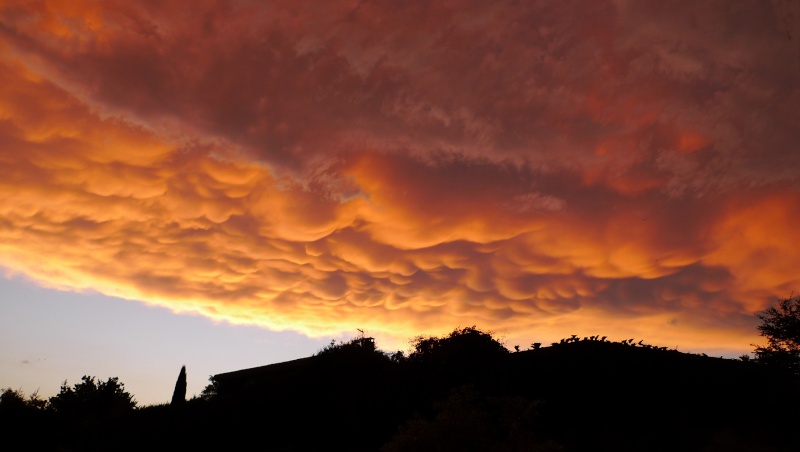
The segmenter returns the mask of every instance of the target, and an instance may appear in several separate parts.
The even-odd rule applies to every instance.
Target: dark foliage
[[[185,403],[186,395],[187,384],[186,373],[186,369],[184,365],[182,367],[177,380],[171,401],[171,406],[176,406]]]
[[[605,337],[568,338],[551,347],[536,347],[511,353],[490,334],[473,327],[455,329],[449,336],[416,338],[408,355],[383,353],[363,334],[349,341],[333,342],[311,357],[213,376],[202,394],[174,407],[167,404],[133,409],[135,402],[116,379],[97,382],[93,376],[72,387],[66,384],[45,410],[17,391],[6,390],[0,398],[0,421],[13,432],[33,437],[42,431],[34,450],[226,450],[305,451],[328,450],[369,451],[605,451],[794,451],[800,438],[796,427],[800,421],[800,380],[779,368],[756,363],[687,354],[630,340],[608,342]],[[98,403],[106,397],[118,402]]]
[[[547,439],[540,421],[540,402],[517,396],[487,396],[479,392],[471,384],[454,389],[446,399],[433,403],[434,413],[429,419],[416,415],[401,427],[398,431],[383,448],[384,452],[422,451],[426,450],[462,452],[505,451],[562,451],[562,447]]]
[[[39,397],[37,391],[26,398],[24,394],[21,390],[14,390],[10,388],[5,388],[0,395],[0,417],[21,416],[30,416],[38,412],[42,412],[46,409],[48,405],[47,401]]]
[[[779,300],[778,304],[756,315],[762,321],[758,328],[761,335],[767,338],[769,344],[765,347],[759,346],[754,351],[757,362],[783,368],[795,374],[800,374],[800,295]]]
[[[390,357],[378,349],[377,349],[374,338],[361,335],[348,341],[338,342],[333,341],[314,355],[321,360],[329,362],[335,361],[339,363],[352,362],[359,362],[365,360],[376,360],[382,362],[388,361]]]
[[[125,391],[125,385],[116,377],[111,377],[105,381],[96,381],[94,377],[84,375],[81,380],[72,387],[65,381],[61,386],[61,392],[50,398],[49,407],[57,413],[78,416],[87,416],[104,417],[124,414],[136,408],[136,402],[131,394]]]
[[[445,337],[418,337],[412,342],[413,350],[408,358],[413,362],[427,362],[448,365],[452,363],[485,362],[486,359],[493,361],[509,353],[502,343],[495,339],[491,333],[482,331],[475,326],[458,328]]]
[[[42,431],[50,431],[50,413],[46,412],[47,401],[38,397],[36,392],[27,397],[21,390],[14,390],[9,387],[0,392],[0,429],[6,434],[2,435],[4,441],[0,442],[0,450],[15,450],[14,446],[15,440],[25,442],[27,450],[44,449],[51,444],[42,439]]]
[[[218,395],[219,391],[219,384],[213,375],[209,377],[209,384],[202,390],[200,395],[200,399],[204,400],[208,400],[212,399]]]
[[[485,332],[473,326],[462,328],[457,328],[445,337],[417,337],[412,342],[413,349],[408,357],[409,363],[428,378],[443,380],[448,384],[455,383],[475,383],[479,380],[490,378],[493,366],[508,358],[509,352],[500,341],[494,338],[490,332]]]
[[[55,412],[62,415],[104,417],[122,415],[136,408],[136,402],[131,394],[124,390],[124,384],[120,382],[117,377],[111,377],[106,381],[97,381],[95,376],[83,376],[80,383],[70,387],[67,381],[63,383],[58,394],[50,398],[49,407]]]
[[[26,409],[26,403],[24,395],[21,391],[11,389],[6,387],[0,395],[0,409],[4,412],[16,412],[23,409]]]
[[[67,451],[88,450],[124,450],[126,437],[133,434],[131,421],[135,412],[136,402],[116,377],[100,382],[94,377],[84,376],[81,382],[71,386],[65,381],[58,394],[47,400],[42,399],[35,393],[26,399],[21,392],[8,389],[4,391],[0,400],[0,424],[6,432],[13,432],[16,438],[24,438],[26,450],[63,450]],[[9,444],[0,444],[1,450],[23,450],[9,438]]]

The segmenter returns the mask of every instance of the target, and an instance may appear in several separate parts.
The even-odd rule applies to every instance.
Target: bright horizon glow
[[[198,395],[208,383],[210,375],[309,356],[323,348],[332,338],[310,339],[296,333],[268,331],[262,328],[236,326],[194,315],[176,315],[163,308],[149,307],[143,304],[92,293],[78,294],[37,287],[30,282],[17,278],[0,278],[0,388],[22,389],[27,396],[37,391],[40,397],[48,398],[57,394],[64,379],[72,386],[85,374],[104,380],[117,376],[141,406],[169,402],[181,365],[187,365],[187,397]]]

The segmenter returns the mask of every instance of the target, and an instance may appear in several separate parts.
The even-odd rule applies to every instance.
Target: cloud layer
[[[199,2],[190,9],[180,2],[11,2],[0,8],[0,265],[59,288],[95,290],[216,318],[320,335],[363,328],[398,338],[475,324],[517,337],[555,339],[571,334],[632,334],[654,343],[746,351],[755,339],[753,312],[800,287],[800,257],[790,248],[800,241],[800,123],[800,58],[795,7],[783,2],[494,2]]]

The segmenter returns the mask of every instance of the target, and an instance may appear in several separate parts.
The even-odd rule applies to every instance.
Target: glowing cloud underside
[[[250,3],[206,2],[187,9],[183,1],[134,6],[126,2],[11,2],[0,8],[0,265],[50,286],[72,290],[93,290],[220,319],[318,335],[364,328],[375,334],[404,337],[474,324],[518,337],[551,340],[571,334],[636,336],[657,344],[742,350],[755,340],[752,313],[800,287],[800,212],[799,33],[792,6],[781,2],[522,2],[467,2],[457,8],[429,2],[382,3],[324,2],[304,7],[294,2]]]

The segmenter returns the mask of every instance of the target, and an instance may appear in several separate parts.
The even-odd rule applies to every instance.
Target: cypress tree
[[[171,402],[171,405],[174,406],[181,404],[185,402],[187,384],[186,375],[186,370],[185,365],[182,367],[176,383]]]

